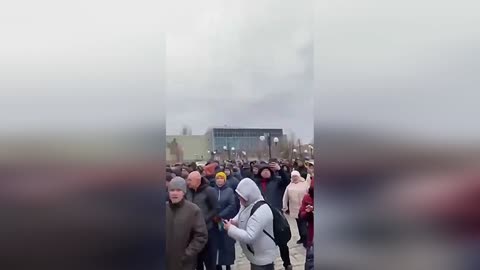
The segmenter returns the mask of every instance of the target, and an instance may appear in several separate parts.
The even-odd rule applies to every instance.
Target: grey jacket
[[[217,214],[217,193],[213,187],[211,187],[206,179],[202,179],[202,183],[201,184],[196,191],[189,189],[186,195],[187,200],[191,201],[195,204],[200,208],[205,219],[205,222],[208,230],[214,228],[213,219]]]
[[[235,216],[233,220],[239,227],[232,225],[228,231],[228,235],[239,242],[245,255],[250,262],[255,265],[265,265],[273,263],[277,256],[277,248],[275,242],[263,232],[263,229],[273,236],[273,214],[269,206],[265,204],[259,207],[250,218],[251,210],[255,203],[263,199],[259,189],[254,181],[249,178],[244,178],[239,184],[236,190],[237,194],[246,200],[246,205],[241,207],[239,213]],[[248,244],[251,248],[251,251],[247,246]]]

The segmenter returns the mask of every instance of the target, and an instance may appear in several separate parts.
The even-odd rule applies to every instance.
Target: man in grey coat
[[[218,233],[214,230],[218,230],[214,225],[213,217],[217,216],[217,194],[214,188],[210,186],[209,182],[204,178],[201,175],[198,171],[191,172],[187,179],[188,190],[187,195],[187,199],[197,205],[202,211],[208,231],[208,241],[204,249],[199,255],[197,262],[197,270],[216,270],[216,263],[217,237]]]
[[[199,207],[189,201],[185,201],[184,196],[186,192],[186,183],[184,179],[180,177],[175,177],[170,181],[168,189],[169,194],[169,198],[166,209],[166,248],[166,270],[194,270],[197,263],[197,256],[203,249],[208,239],[206,226],[204,222],[203,216]]]

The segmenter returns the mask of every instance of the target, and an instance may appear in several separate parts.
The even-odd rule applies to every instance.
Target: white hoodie
[[[267,265],[273,263],[277,256],[277,248],[275,242],[262,231],[264,230],[273,236],[273,215],[269,206],[265,203],[257,209],[254,214],[250,217],[251,210],[255,203],[264,199],[258,187],[254,181],[249,178],[244,178],[239,184],[236,190],[237,194],[246,200],[246,206],[241,206],[240,211],[233,220],[238,224],[238,227],[232,225],[228,231],[229,236],[239,242],[245,255],[250,262],[255,265]],[[255,253],[253,254],[247,247],[247,243]]]

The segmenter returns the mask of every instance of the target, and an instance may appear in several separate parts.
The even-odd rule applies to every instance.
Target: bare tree
[[[291,151],[290,142],[286,140],[282,140],[284,141],[281,141],[278,147],[279,149],[280,157],[284,159],[288,159],[290,157],[291,153]]]
[[[292,131],[289,137],[288,143],[289,155],[290,160],[294,158],[295,157],[294,154],[293,149],[295,149],[296,134]]]

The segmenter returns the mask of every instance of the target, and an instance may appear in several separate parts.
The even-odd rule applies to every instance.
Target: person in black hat
[[[259,167],[257,177],[254,179],[263,196],[266,202],[272,207],[282,210],[283,206],[283,196],[287,187],[290,183],[290,180],[286,174],[281,168],[280,165],[272,160],[272,162],[266,165],[261,164]],[[280,252],[284,265],[285,269],[289,270],[293,269],[290,259],[289,248],[286,244],[279,246]]]

